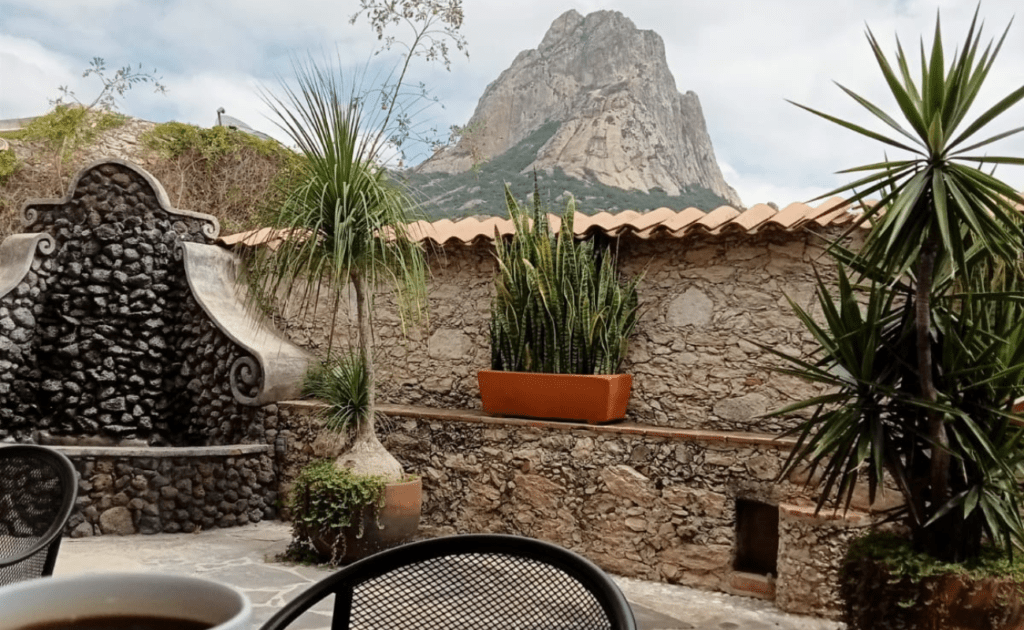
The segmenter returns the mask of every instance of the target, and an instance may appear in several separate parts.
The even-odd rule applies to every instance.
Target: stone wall
[[[815,347],[785,300],[787,295],[803,307],[814,310],[814,270],[829,276],[831,265],[818,263],[822,253],[819,239],[808,232],[774,233],[751,236],[698,236],[680,240],[623,238],[619,246],[622,272],[627,276],[647,270],[638,292],[644,312],[623,369],[635,378],[627,419],[664,427],[774,432],[793,426],[795,419],[763,419],[759,415],[816,392],[808,383],[770,371],[780,361],[756,344],[764,344],[787,353],[805,354]],[[380,401],[443,408],[480,409],[476,371],[490,368],[489,316],[495,264],[491,245],[434,248],[429,255],[429,323],[403,334],[390,291],[381,287],[376,294],[375,339],[379,353],[376,361]],[[295,342],[323,355],[328,345],[332,305],[325,296],[314,309],[301,310],[294,300],[286,304],[278,324]],[[332,345],[337,349],[355,338],[354,298],[344,298]]]
[[[780,506],[778,575],[762,581],[777,589],[776,604],[784,610],[835,617],[839,611],[836,596],[839,562],[851,533],[846,522],[813,517],[813,504],[800,485],[788,481],[774,482],[789,446],[762,435],[686,430],[648,426],[590,425],[460,415],[459,419],[445,418],[443,412],[421,417],[401,416],[402,408],[383,406],[388,416],[381,432],[383,443],[408,471],[422,475],[424,492],[421,532],[425,537],[463,533],[510,533],[544,539],[578,552],[614,574],[715,590],[733,591],[748,575],[733,570],[737,546],[736,499],[747,499]],[[278,437],[288,440],[280,461],[282,493],[301,466],[317,457],[317,448],[311,441],[317,434],[316,403],[280,403]],[[744,594],[753,594],[757,586],[743,588]]]
[[[30,419],[35,415],[38,390],[43,375],[36,362],[37,318],[44,314],[40,296],[45,293],[54,268],[53,260],[46,258],[37,258],[31,262],[30,270],[12,291],[0,297],[0,400],[4,401],[0,406],[0,438],[9,437],[23,441],[28,440],[34,429]]]
[[[56,447],[71,459],[79,475],[79,496],[67,527],[70,537],[188,532],[246,524],[277,517],[277,482],[271,448],[263,445],[181,448]]]
[[[784,505],[779,508],[779,574],[800,578],[780,580],[776,586],[776,603],[781,609],[802,614],[820,614],[825,610],[830,616],[838,617],[842,609],[842,601],[839,594],[839,572],[849,544],[872,523],[863,512],[842,513],[825,510],[815,516],[813,508],[808,506]]]

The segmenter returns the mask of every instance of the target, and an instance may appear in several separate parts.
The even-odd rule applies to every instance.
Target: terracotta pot
[[[483,370],[478,372],[478,380],[484,412],[505,416],[587,421],[591,425],[624,418],[629,399],[632,380],[631,375],[580,375],[513,372]]]
[[[851,566],[851,573],[841,587],[848,624],[852,629],[979,630],[1021,630],[1024,626],[1024,604],[1021,600],[1024,585],[1005,577],[994,577],[975,580],[963,574],[946,574],[928,577],[916,583],[908,579],[893,580],[884,565],[869,559],[861,559]]]
[[[422,480],[418,477],[411,481],[386,485],[384,493],[385,503],[378,514],[373,506],[365,506],[362,510],[361,518],[362,536],[359,535],[360,522],[356,521],[350,526],[337,531],[315,533],[309,537],[317,551],[323,558],[332,558],[336,544],[341,554],[339,564],[346,564],[408,541],[414,536],[418,528],[422,503]]]

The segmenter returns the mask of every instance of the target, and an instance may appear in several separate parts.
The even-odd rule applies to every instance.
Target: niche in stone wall
[[[738,571],[766,575],[778,575],[777,562],[779,542],[779,510],[778,506],[747,499],[736,499],[736,555],[733,568]]]

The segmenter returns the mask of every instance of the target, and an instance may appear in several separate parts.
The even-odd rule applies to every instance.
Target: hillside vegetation
[[[20,229],[19,209],[28,198],[63,198],[74,175],[87,164],[101,158],[114,157],[135,162],[155,176],[164,187],[173,207],[210,214],[219,219],[224,235],[266,225],[266,211],[279,200],[299,161],[296,154],[278,143],[224,127],[203,128],[176,122],[155,124],[121,115],[60,106],[23,129],[0,133],[11,147],[0,151],[0,239]],[[483,215],[506,216],[504,187],[507,182],[520,200],[534,191],[533,173],[525,170],[559,125],[557,121],[546,124],[507,152],[462,174],[420,174],[410,170],[393,172],[392,176],[409,187],[429,220]],[[567,176],[559,168],[536,173],[542,204],[554,210],[563,206],[567,193],[576,197],[580,211],[589,214],[633,209],[641,212],[662,207],[678,210],[691,206],[707,211],[727,202],[704,188],[695,188],[675,197],[658,190],[647,193],[620,189]]]
[[[173,207],[210,214],[218,218],[225,234],[262,226],[265,208],[275,204],[299,160],[295,154],[275,141],[269,141],[226,127],[203,128],[175,122],[156,124],[106,112],[60,106],[23,129],[0,133],[11,147],[0,153],[0,239],[20,229],[19,210],[26,200],[36,198],[60,198],[67,194],[72,179],[83,166],[99,159],[113,157],[137,163],[153,175],[163,186]]]
[[[408,185],[421,202],[421,210],[431,220],[482,215],[507,216],[503,187],[508,183],[517,197],[523,199],[534,190],[533,172],[523,172],[536,158],[539,149],[552,137],[559,127],[560,121],[549,121],[516,145],[495,158],[477,164],[471,170],[458,174],[402,172],[396,176]],[[579,212],[594,214],[601,211],[617,212],[629,209],[642,212],[663,207],[680,210],[691,206],[707,211],[729,202],[705,188],[693,186],[677,196],[671,196],[657,188],[648,193],[608,186],[599,182],[576,179],[557,168],[548,171],[537,171],[537,177],[542,203],[552,209],[562,206],[568,193],[576,198]]]

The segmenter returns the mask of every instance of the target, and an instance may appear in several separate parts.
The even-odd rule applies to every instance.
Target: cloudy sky
[[[427,111],[428,123],[441,129],[468,121],[483,90],[523,49],[536,48],[552,21],[570,8],[584,14],[607,9],[621,11],[640,28],[654,30],[664,39],[670,68],[679,90],[698,93],[717,156],[727,181],[737,189],[744,203],[806,201],[847,180],[834,171],[883,158],[883,147],[797,109],[787,99],[866,123],[871,118],[835,86],[834,80],[893,110],[865,39],[865,27],[870,27],[888,52],[894,51],[896,35],[911,50],[923,34],[930,43],[936,11],[940,9],[946,42],[951,46],[962,41],[976,2],[945,0],[722,0],[466,0],[463,32],[469,43],[470,57],[454,56],[450,72],[421,60],[413,61],[412,80],[425,82],[443,106]],[[125,114],[158,122],[176,120],[208,127],[215,122],[217,107],[263,131],[274,132],[267,108],[256,94],[258,86],[271,87],[290,72],[292,56],[338,49],[347,62],[359,67],[370,59],[378,43],[365,21],[349,24],[356,0],[0,0],[0,119],[44,114],[59,85],[69,85],[84,101],[100,89],[96,79],[80,77],[92,57],[102,57],[112,69],[129,63],[156,72],[169,91],[165,97],[142,85],[131,91],[120,105]],[[975,113],[1024,84],[1024,22],[1013,25]],[[981,9],[987,39],[999,36],[1020,3],[1013,0],[984,0]],[[1024,155],[1023,134],[994,145],[992,155]],[[992,132],[1024,124],[1024,105],[1017,105]],[[1024,189],[1024,169],[1005,169],[997,173],[1019,190]],[[400,40],[406,31],[393,31]]]

